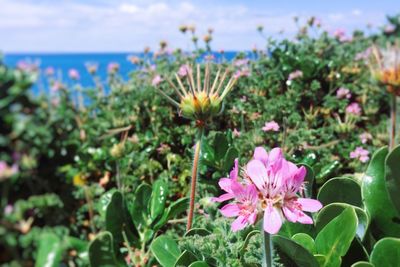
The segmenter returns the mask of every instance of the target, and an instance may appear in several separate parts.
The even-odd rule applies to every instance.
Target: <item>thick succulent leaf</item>
[[[351,265],[351,267],[374,267],[374,265],[366,261],[360,261],[358,262],[357,262]]]
[[[136,227],[140,232],[146,227],[150,224],[149,211],[149,204],[152,191],[152,189],[150,185],[146,184],[142,184],[136,189],[135,194],[134,202],[131,208],[130,212],[132,220]]]
[[[317,215],[316,222],[316,228],[317,232],[321,231],[330,221],[339,215],[348,207],[350,207],[350,205],[343,203],[332,203],[322,208]],[[357,216],[358,221],[357,230],[357,236],[362,240],[363,240],[367,232],[370,220],[368,215],[363,209],[353,206]]]
[[[153,241],[150,247],[151,251],[159,263],[164,267],[174,267],[177,260],[181,253],[177,243],[170,237],[163,235],[165,236],[160,236],[154,240]]]
[[[380,229],[376,232],[381,232],[386,235],[394,237],[400,237],[400,216],[394,207],[393,204],[389,198],[385,183],[385,160],[388,153],[387,147],[384,147],[375,152],[372,158],[362,181],[362,193],[365,206],[371,218],[371,223]]]
[[[284,266],[315,267],[319,266],[317,261],[314,257],[306,248],[290,239],[283,236],[278,235],[274,235],[272,238],[274,246],[277,250],[281,262]]]
[[[40,237],[38,252],[36,258],[35,267],[58,267],[61,262],[63,249],[60,238],[53,233],[43,233]]]
[[[187,266],[188,266],[192,263],[198,261],[198,260],[194,254],[189,251],[185,250],[184,252],[180,254],[174,265],[174,267]]]
[[[165,208],[165,204],[168,193],[168,186],[165,182],[161,180],[157,180],[152,186],[152,193],[150,203],[150,215],[152,220],[154,220],[159,216],[164,213]]]
[[[127,266],[126,264],[118,260],[115,254],[114,243],[112,235],[110,232],[103,232],[99,234],[94,239],[89,246],[89,255],[90,265],[93,267],[118,267]]]
[[[370,261],[376,266],[394,267],[398,267],[400,263],[400,238],[383,238],[376,243],[373,250],[371,254]]]
[[[202,261],[196,261],[189,265],[189,267],[209,267],[209,266],[206,262]]]
[[[337,178],[333,178],[326,182],[320,189],[317,198],[321,203],[325,206],[331,203],[338,202],[345,203],[359,207],[362,207],[361,187],[357,182],[349,178],[339,177]]]
[[[389,194],[390,199],[399,214],[400,212],[400,157],[400,146],[398,146],[392,150],[387,157],[385,163],[385,173],[386,187]]]
[[[326,260],[322,267],[337,267],[341,266],[341,257],[346,254],[356,234],[357,224],[357,218],[355,210],[351,207],[347,207],[342,213],[327,224],[318,234],[315,240],[316,249],[318,254],[326,255]]]
[[[155,231],[161,228],[166,223],[171,219],[177,216],[186,211],[187,208],[189,204],[189,200],[188,196],[183,198],[179,199],[171,204],[164,212],[161,218],[155,222],[154,227]]]
[[[292,238],[292,240],[301,245],[305,248],[311,253],[314,254],[316,253],[315,244],[315,243],[312,237],[304,233],[296,233]]]

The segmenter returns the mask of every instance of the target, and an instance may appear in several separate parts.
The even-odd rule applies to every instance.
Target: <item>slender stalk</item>
[[[268,233],[264,231],[263,227],[261,227],[261,231],[263,236],[263,257],[262,266],[265,267],[272,267],[273,265],[273,249],[272,236]]]
[[[200,156],[201,148],[201,144],[204,132],[204,128],[203,127],[199,127],[197,133],[196,140],[195,149],[192,168],[191,189],[190,194],[190,199],[188,215],[187,227],[186,229],[187,231],[191,229],[193,221],[194,213],[194,209],[196,193],[196,188],[198,172]]]
[[[396,119],[397,105],[396,96],[393,92],[391,95],[392,99],[391,110],[391,126],[390,143],[390,147],[391,151],[395,146],[396,132]]]
[[[85,185],[84,187],[84,191],[86,200],[88,206],[89,222],[89,223],[92,233],[95,233],[96,231],[96,230],[93,219],[94,216],[93,205],[89,190],[88,186]]]

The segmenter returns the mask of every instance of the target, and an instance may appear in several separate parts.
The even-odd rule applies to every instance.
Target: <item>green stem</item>
[[[272,267],[273,265],[273,249],[272,236],[268,233],[264,231],[263,227],[261,227],[261,232],[263,236],[263,257],[262,266],[265,267]]]
[[[199,165],[202,139],[204,133],[204,129],[203,127],[199,127],[197,131],[196,141],[192,169],[191,188],[190,195],[190,199],[188,215],[187,227],[186,229],[187,231],[191,229],[193,221],[194,213],[194,209],[196,193],[196,188]]]
[[[395,146],[396,132],[396,119],[397,105],[396,96],[393,92],[391,95],[392,99],[391,110],[391,128],[390,143],[390,147],[391,151]]]

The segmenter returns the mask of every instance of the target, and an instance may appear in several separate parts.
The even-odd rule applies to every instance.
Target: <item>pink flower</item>
[[[369,133],[366,132],[362,133],[359,137],[362,143],[364,144],[368,142],[368,140],[372,140],[372,135]]]
[[[13,211],[14,209],[12,205],[8,204],[8,206],[7,204],[4,210],[4,214],[6,215],[10,215]]]
[[[241,133],[242,132],[238,131],[235,127],[233,131],[233,136],[236,137],[240,137]]]
[[[244,228],[248,225],[252,225],[256,222],[257,216],[258,193],[256,188],[253,184],[247,185],[243,185],[235,181],[233,181],[230,188],[236,202],[227,204],[220,209],[221,214],[226,217],[237,217],[233,222],[231,226],[232,231],[235,232]]]
[[[395,26],[390,24],[391,25],[386,25],[384,28],[384,32],[388,34],[393,33],[396,29],[396,27]]]
[[[284,159],[282,152],[280,148],[273,148],[269,154],[261,147],[257,147],[255,151],[253,160],[248,163],[246,167],[246,172],[250,179],[254,183],[261,194],[262,203],[265,203],[264,214],[264,230],[271,234],[277,233],[281,227],[285,218],[291,222],[297,222],[305,224],[313,224],[312,219],[303,212],[315,212],[322,208],[322,204],[317,200],[301,198],[297,197],[297,193],[302,190],[306,170],[303,166],[299,168],[294,164]]]
[[[45,74],[46,76],[50,76],[54,75],[55,71],[53,67],[47,67],[45,70]]]
[[[371,54],[372,50],[372,48],[370,47],[368,48],[364,51],[360,52],[355,55],[355,59],[356,61],[361,60],[365,60],[369,58]]]
[[[158,86],[163,80],[160,75],[156,75],[153,79],[152,81],[152,85],[154,86]]]
[[[279,131],[280,126],[279,125],[279,124],[274,121],[269,121],[271,122],[266,122],[264,127],[262,127],[262,130],[266,132],[269,131]]]
[[[246,77],[250,76],[250,70],[247,68],[243,68],[241,69],[236,71],[234,75],[234,78],[237,79],[241,77]]]
[[[303,72],[299,70],[297,70],[289,74],[288,79],[289,81],[299,78],[303,77]]]
[[[364,163],[368,161],[369,159],[369,151],[361,147],[357,147],[354,151],[350,152],[350,158],[354,159],[358,159],[360,162]]]
[[[98,65],[99,67],[98,63],[92,62],[88,62],[86,63],[85,64],[86,68],[89,73],[89,74],[94,75],[98,70]]]
[[[190,69],[189,65],[185,64],[183,65],[181,65],[178,71],[178,75],[181,77],[184,77],[189,74],[190,70]]]
[[[355,102],[354,102],[350,104],[346,107],[346,113],[358,116],[361,115],[361,108],[359,104]]]
[[[61,90],[63,88],[63,84],[61,82],[57,81],[56,81],[52,84],[51,89],[51,91],[55,92]]]
[[[225,205],[221,210],[222,215],[226,217],[238,217],[232,224],[232,230],[235,231],[242,229],[250,224],[254,224],[259,212],[264,212],[264,220],[263,227],[265,231],[271,234],[277,233],[280,229],[285,219],[291,222],[296,222],[306,224],[313,224],[312,218],[304,212],[315,212],[322,208],[322,204],[317,200],[301,198],[297,194],[303,190],[304,178],[306,174],[306,170],[303,166],[299,168],[294,164],[285,159],[280,148],[274,148],[268,153],[263,147],[257,147],[254,152],[253,160],[248,163],[245,168],[245,173],[239,181],[237,160],[235,166],[231,173],[229,178],[222,178],[219,183],[220,187],[227,193],[213,200],[220,202],[233,199],[233,203]]]
[[[18,173],[19,169],[17,164],[12,164],[14,165],[10,166],[4,161],[0,161],[0,181],[10,177]]]
[[[216,198],[212,198],[212,201],[217,202],[221,202],[234,198],[234,196],[233,192],[231,188],[232,187],[232,183],[237,181],[239,170],[238,163],[238,159],[235,159],[234,166],[230,173],[229,178],[221,178],[218,183],[221,189],[225,191],[226,193]]]
[[[247,58],[243,59],[238,59],[234,62],[234,66],[238,67],[247,66],[249,62],[249,59],[245,59]]]
[[[69,75],[70,79],[75,80],[75,81],[80,79],[80,75],[78,71],[75,69],[70,69],[69,71]]]
[[[337,90],[336,97],[339,99],[345,98],[349,99],[351,98],[351,94],[349,89],[341,87]]]
[[[118,71],[120,67],[119,63],[114,62],[110,62],[107,67],[107,71],[109,74],[113,74],[117,72],[118,72]]]

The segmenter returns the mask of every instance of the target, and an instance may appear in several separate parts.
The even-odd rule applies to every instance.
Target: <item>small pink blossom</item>
[[[191,69],[190,69],[189,65],[185,64],[183,65],[181,65],[178,71],[178,74],[180,77],[184,77],[188,75]]]
[[[70,69],[68,73],[69,73],[69,78],[76,81],[80,79],[80,75],[78,71],[75,69]]]
[[[118,71],[120,67],[119,63],[114,62],[110,62],[107,67],[107,72],[110,74],[115,74],[117,71],[118,73]]]
[[[362,112],[360,105],[356,102],[354,102],[350,104],[346,107],[346,113],[351,114],[357,116],[361,115],[361,110]]]
[[[63,84],[62,83],[58,81],[54,81],[51,86],[51,91],[55,92],[61,90],[63,88]]]
[[[16,164],[12,164],[14,165],[10,166],[4,161],[0,161],[0,181],[10,177],[18,173],[19,171],[18,165]]]
[[[213,54],[209,54],[209,55],[204,56],[204,59],[207,61],[214,61],[215,60],[215,56]]]
[[[235,127],[233,131],[233,136],[236,137],[240,137],[241,133],[242,132],[238,131]]]
[[[232,183],[237,181],[238,177],[239,169],[238,163],[238,159],[235,159],[234,164],[234,166],[229,175],[229,178],[221,178],[218,183],[221,189],[225,191],[226,193],[218,197],[212,198],[212,201],[217,202],[222,202],[234,198],[234,196],[233,192],[231,188],[232,187]]]
[[[262,127],[262,129],[264,132],[273,131],[279,131],[280,127],[279,124],[274,121],[269,121],[271,122],[266,122],[264,127]]]
[[[393,33],[396,29],[396,27],[394,25],[390,24],[391,25],[386,25],[384,28],[384,32],[387,34]]]
[[[245,58],[243,59],[239,59],[235,60],[234,65],[234,66],[238,67],[247,66],[249,62],[249,59]]]
[[[357,61],[362,60],[366,60],[370,57],[372,50],[372,48],[370,47],[365,50],[356,54],[355,56],[355,60]]]
[[[299,70],[297,70],[289,74],[288,79],[289,81],[299,78],[303,77],[303,72]]]
[[[88,72],[92,75],[94,75],[98,70],[98,65],[99,67],[98,63],[91,62],[87,62],[85,65]]]
[[[342,99],[344,98],[349,99],[351,98],[351,94],[349,89],[341,87],[337,91],[336,96],[338,99]]]
[[[4,210],[4,214],[6,215],[10,215],[13,211],[14,209],[12,205],[8,204],[8,206],[7,204]]]
[[[241,77],[246,77],[250,76],[250,70],[247,68],[243,68],[241,69],[236,71],[234,75],[235,80],[236,79],[239,79]]]
[[[158,86],[163,80],[160,75],[156,75],[153,79],[152,81],[152,85],[154,86]]]
[[[362,143],[365,144],[370,140],[372,140],[372,135],[369,133],[367,132],[363,132],[365,133],[362,133],[359,137]]]
[[[51,76],[55,74],[55,71],[53,67],[47,67],[45,70],[45,75],[47,76]]]
[[[369,159],[369,151],[361,147],[357,147],[354,151],[350,152],[350,158],[354,159],[358,159],[360,162],[364,163],[368,161]]]

